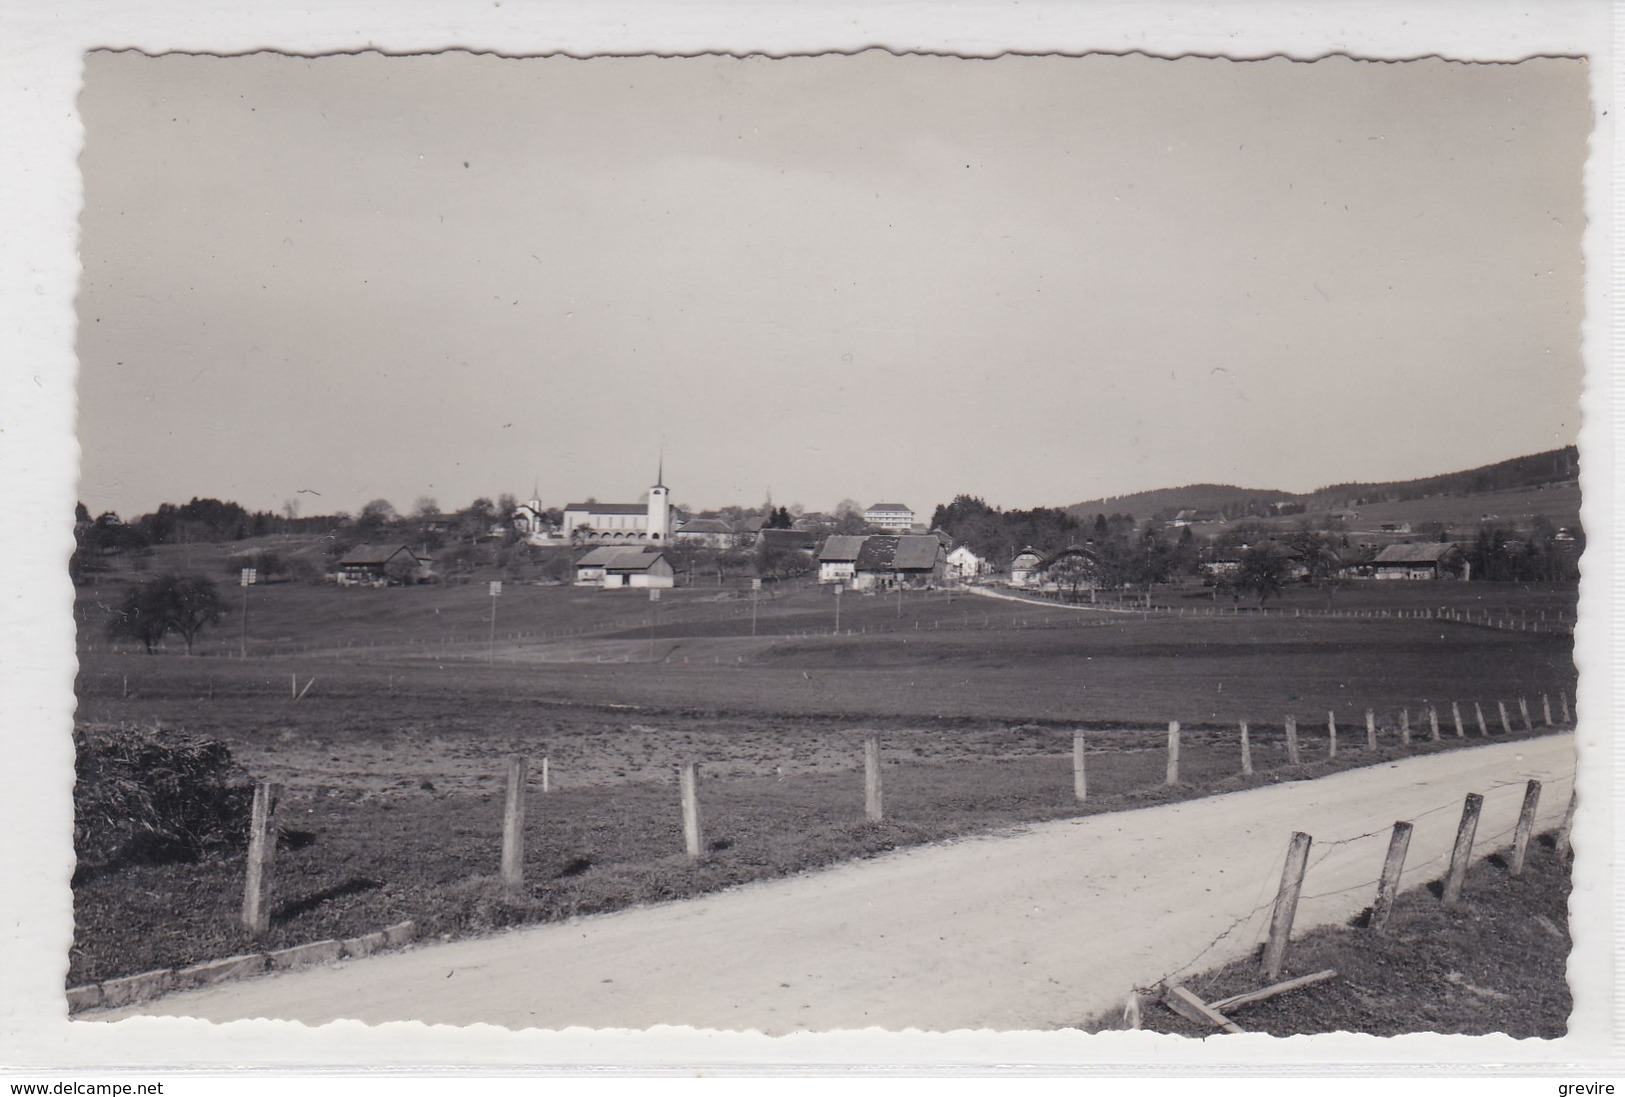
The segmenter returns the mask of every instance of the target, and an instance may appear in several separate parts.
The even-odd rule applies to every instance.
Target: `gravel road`
[[[1046,1029],[1073,1024],[1121,1004],[1128,990],[1180,971],[1198,972],[1248,953],[1263,937],[1289,837],[1297,829],[1314,836],[1297,929],[1345,920],[1369,905],[1393,820],[1416,823],[1403,885],[1413,888],[1443,874],[1466,792],[1486,795],[1475,854],[1508,846],[1527,778],[1542,779],[1541,827],[1555,827],[1568,804],[1575,761],[1571,734],[1445,753],[1196,801],[1032,826],[1015,832],[921,848],[693,900],[600,915],[178,994],[137,1007],[82,1015],[89,1021],[150,1014],[225,1020],[266,1017],[317,1024],[337,1019],[556,1028],[571,1026],[642,1028],[662,1023],[780,1033],[845,1028]]]

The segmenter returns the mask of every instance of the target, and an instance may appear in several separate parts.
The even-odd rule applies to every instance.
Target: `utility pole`
[[[257,568],[242,568],[240,580],[242,589],[242,614],[240,644],[240,658],[246,659],[246,647],[248,604],[248,588],[257,581]]]
[[[653,663],[655,656],[655,635],[656,607],[659,601],[660,589],[652,587],[649,592],[650,597],[649,616],[649,661]]]
[[[842,583],[837,582],[834,587],[835,603],[835,625],[834,629],[835,635],[839,635],[839,625],[841,596],[843,587]]]
[[[491,600],[490,623],[488,645],[488,661],[494,664],[494,644],[495,624],[497,613],[497,600],[501,593],[502,584],[500,580],[490,581],[488,589]]]
[[[757,606],[758,598],[761,587],[761,578],[752,578],[752,616],[751,621],[752,627],[751,634],[753,638],[757,635]]]

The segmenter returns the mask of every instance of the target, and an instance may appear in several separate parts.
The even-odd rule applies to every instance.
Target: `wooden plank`
[[[1180,726],[1178,721],[1171,721],[1168,726],[1167,753],[1165,785],[1172,786],[1179,784],[1180,732]]]
[[[1368,707],[1365,712],[1365,718],[1367,733],[1367,749],[1374,752],[1378,747],[1378,738],[1374,711]]]
[[[1295,765],[1300,764],[1300,759],[1296,720],[1295,716],[1287,716],[1285,724],[1288,764]]]
[[[1177,985],[1168,988],[1164,993],[1163,1000],[1168,1007],[1181,1016],[1200,1024],[1205,1024],[1233,1033],[1243,1033],[1243,1029],[1229,1018],[1214,1010],[1183,986]]]
[[[1440,734],[1440,726],[1438,713],[1436,707],[1430,705],[1428,710],[1430,729],[1430,737],[1433,742],[1439,742],[1441,737]]]
[[[703,851],[700,811],[697,793],[698,763],[687,762],[680,765],[679,780],[685,848],[687,856],[697,858]]]
[[[1452,701],[1451,705],[1454,722],[1455,734],[1458,739],[1466,738],[1461,710],[1458,702]]]
[[[517,890],[523,884],[524,868],[525,786],[529,762],[522,754],[509,757],[506,775],[506,791],[500,869],[502,885],[509,890]]]
[[[251,937],[268,931],[271,887],[271,867],[274,863],[277,832],[275,820],[278,802],[281,796],[281,786],[272,783],[262,782],[256,785],[252,802],[244,898],[240,921]]]
[[[1324,982],[1336,977],[1337,973],[1334,969],[1326,969],[1321,971],[1282,982],[1253,991],[1227,997],[1207,1004],[1208,1008],[1215,1011],[1231,1010]]]
[[[1249,738],[1249,726],[1247,722],[1241,722],[1240,727],[1241,755],[1242,773],[1246,775],[1252,775],[1254,771]]]
[[[1335,711],[1328,711],[1327,716],[1328,744],[1328,759],[1335,759],[1337,755],[1337,725]]]
[[[1087,780],[1085,742],[1085,736],[1083,732],[1074,732],[1073,745],[1073,761],[1074,791],[1075,799],[1079,802],[1085,802],[1087,795]]]

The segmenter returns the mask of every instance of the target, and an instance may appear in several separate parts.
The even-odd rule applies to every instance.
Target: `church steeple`
[[[649,491],[647,508],[646,531],[651,541],[668,542],[670,537],[671,513],[669,507],[669,489],[663,484],[663,447],[662,447],[657,474],[657,482]]]
[[[657,474],[657,479],[655,487],[664,487],[663,480],[663,446],[660,452]]]

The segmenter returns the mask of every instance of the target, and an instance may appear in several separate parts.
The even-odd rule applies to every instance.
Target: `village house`
[[[675,571],[663,550],[621,546],[601,546],[591,550],[576,562],[576,586],[599,586],[605,589],[638,588],[672,588],[675,584]]]
[[[1388,545],[1371,561],[1372,577],[1379,580],[1427,580],[1442,579],[1465,580],[1470,578],[1471,565],[1459,545],[1448,542],[1410,543]]]
[[[876,503],[863,513],[864,521],[871,526],[886,530],[905,531],[912,529],[915,519],[915,513],[905,505],[897,503]]]
[[[719,548],[726,548],[735,544],[739,536],[732,524],[722,518],[694,518],[685,522],[674,531],[672,537],[674,544]]]
[[[856,562],[866,539],[860,535],[831,535],[826,540],[817,557],[819,565],[819,583],[850,582],[855,574]]]
[[[1046,563],[1044,555],[1029,545],[1017,553],[1010,563],[1010,572],[1009,585],[1016,587],[1032,587],[1040,584]]]
[[[333,577],[339,586],[375,586],[402,585],[422,581],[428,577],[429,558],[418,554],[404,544],[369,545],[363,544],[350,549],[339,561],[339,572]]]
[[[763,528],[757,532],[755,543],[757,547],[769,550],[800,551],[813,552],[817,547],[818,535],[812,531],[797,529],[777,529]]]
[[[989,564],[966,545],[959,545],[945,556],[945,576],[951,580],[968,581],[979,577],[989,571]]]

